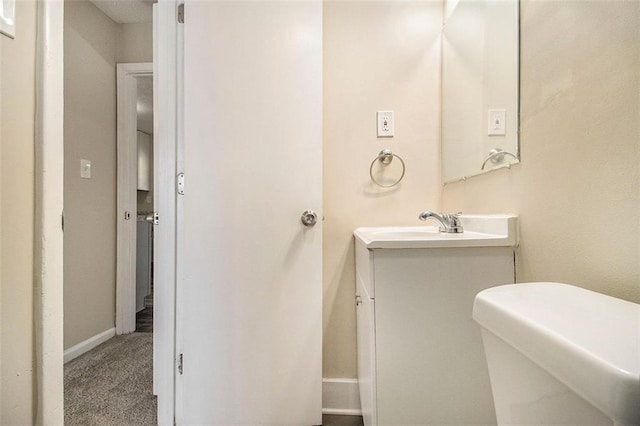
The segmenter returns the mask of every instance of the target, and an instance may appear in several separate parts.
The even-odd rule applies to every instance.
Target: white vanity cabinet
[[[415,233],[406,232],[411,241],[405,244],[401,238],[390,237],[391,244],[377,244],[374,238],[384,238],[384,233],[374,232],[367,235],[367,230],[383,228],[361,228],[356,231],[356,279],[358,370],[361,403],[365,425],[429,425],[496,424],[495,412],[480,330],[471,317],[475,294],[486,288],[514,282],[514,255],[515,237],[499,240],[480,233],[466,232],[467,236],[439,236],[435,228],[422,227],[430,232],[424,245],[415,242]],[[490,238],[487,246],[473,236]]]

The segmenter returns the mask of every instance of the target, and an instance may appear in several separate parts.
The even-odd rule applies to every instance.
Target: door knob
[[[159,214],[156,212],[155,212],[147,214],[144,218],[144,222],[145,221],[154,225],[158,225],[159,223]]]
[[[317,222],[317,215],[314,211],[310,210],[307,210],[302,213],[301,218],[301,222],[307,227],[313,227]]]

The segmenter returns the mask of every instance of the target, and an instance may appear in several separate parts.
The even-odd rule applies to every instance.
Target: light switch
[[[81,159],[80,162],[80,177],[83,178],[87,179],[91,179],[91,160]]]
[[[393,111],[377,111],[377,137],[394,137],[394,115]]]
[[[492,109],[488,111],[488,136],[497,135],[506,135],[506,110],[502,109]]]

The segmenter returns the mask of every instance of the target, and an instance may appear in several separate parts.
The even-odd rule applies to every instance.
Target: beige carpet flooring
[[[65,411],[65,426],[85,425],[144,426],[157,424],[156,415],[156,398],[153,394],[152,385],[153,376],[152,357],[152,333],[133,333],[114,337],[108,341],[66,364],[64,369]]]

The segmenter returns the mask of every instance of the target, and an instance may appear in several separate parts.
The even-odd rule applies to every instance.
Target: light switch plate
[[[394,111],[377,111],[377,137],[394,137]]]
[[[501,135],[506,135],[506,110],[502,109],[489,109],[488,112],[488,136]]]
[[[91,160],[81,159],[80,162],[80,177],[83,178],[87,179],[91,179]]]

